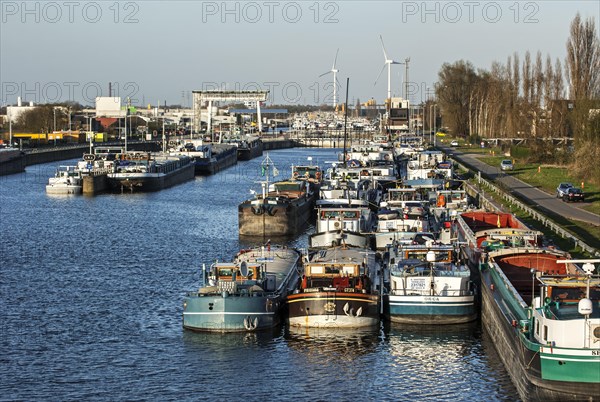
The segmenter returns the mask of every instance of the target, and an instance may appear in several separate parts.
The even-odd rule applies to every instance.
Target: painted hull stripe
[[[592,356],[591,355],[589,359],[565,358],[553,357],[541,355],[541,359],[551,360],[562,361],[583,362],[581,363],[600,363],[600,358],[596,356]]]
[[[313,297],[309,298],[306,298],[289,300],[286,302],[291,303],[301,302],[314,301],[332,301],[330,302],[339,301],[352,301],[365,303],[378,304],[377,300],[362,299],[354,298],[344,298],[340,297],[336,298],[318,297]]]
[[[390,301],[389,305],[392,306],[408,306],[417,307],[421,306],[423,307],[427,306],[444,307],[449,307],[470,306],[474,306],[474,303],[391,303]]]
[[[250,312],[185,312],[182,314],[187,315],[273,315],[276,313],[272,312],[252,312],[248,311]]]

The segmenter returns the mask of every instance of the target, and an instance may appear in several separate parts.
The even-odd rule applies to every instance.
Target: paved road
[[[526,201],[534,208],[548,211],[552,213],[569,219],[581,221],[600,226],[600,215],[589,212],[580,208],[583,204],[567,203],[557,198],[553,194],[549,194],[501,171],[500,167],[491,166],[480,160],[473,154],[467,154],[452,148],[444,147],[439,147],[446,153],[465,165],[469,165],[482,172],[482,176],[486,176],[491,179],[501,183],[518,197]]]

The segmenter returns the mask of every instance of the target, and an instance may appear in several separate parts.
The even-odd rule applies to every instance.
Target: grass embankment
[[[571,175],[568,167],[520,162],[519,158],[506,157],[499,147],[487,148],[481,148],[473,145],[469,146],[461,142],[458,150],[462,152],[468,152],[482,155],[481,160],[490,165],[499,168],[501,159],[514,159],[514,170],[506,172],[521,180],[550,194],[555,194],[557,185],[561,182],[569,182],[578,187],[582,187],[582,180]],[[600,249],[600,221],[598,226],[593,225],[578,221],[573,221],[557,215],[548,216],[556,223],[596,249]],[[586,197],[584,209],[600,215],[600,186],[584,182],[583,187]],[[581,250],[575,250],[573,242],[552,233],[553,240],[561,249],[570,251],[573,255],[581,254]],[[523,221],[536,229],[547,232],[542,225],[517,208],[512,208],[512,212]],[[509,205],[498,197],[495,197],[496,201],[502,204],[509,210]]]

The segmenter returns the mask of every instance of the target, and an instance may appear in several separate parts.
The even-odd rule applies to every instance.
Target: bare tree
[[[47,134],[53,130],[54,112],[52,105],[41,105],[26,111],[20,115],[17,121],[17,126],[20,131],[32,133],[42,133]]]
[[[473,90],[476,83],[477,75],[471,63],[461,60],[453,64],[445,63],[442,67],[438,75],[439,79],[436,91],[440,106],[444,122],[454,134],[462,136],[467,136],[472,134],[469,129],[469,125],[471,116],[471,108],[473,104],[474,97]]]
[[[579,12],[571,23],[570,36],[567,42],[567,48],[566,67],[569,80],[569,95],[572,100],[591,99],[600,95],[600,44],[596,32],[594,18],[589,18],[582,22]]]

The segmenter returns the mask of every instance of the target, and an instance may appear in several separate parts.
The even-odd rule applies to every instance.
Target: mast
[[[265,199],[268,192],[269,184],[269,180],[270,168],[273,164],[272,161],[267,153],[266,157],[261,164],[262,172],[265,176],[266,177],[266,181],[262,182],[262,188],[263,204],[265,201]]]
[[[347,159],[346,161],[347,153],[347,128],[348,106],[348,99],[349,81],[349,77],[347,78],[346,95],[345,105],[344,124],[344,136],[343,155],[343,159],[344,167],[348,166],[347,165]]]

